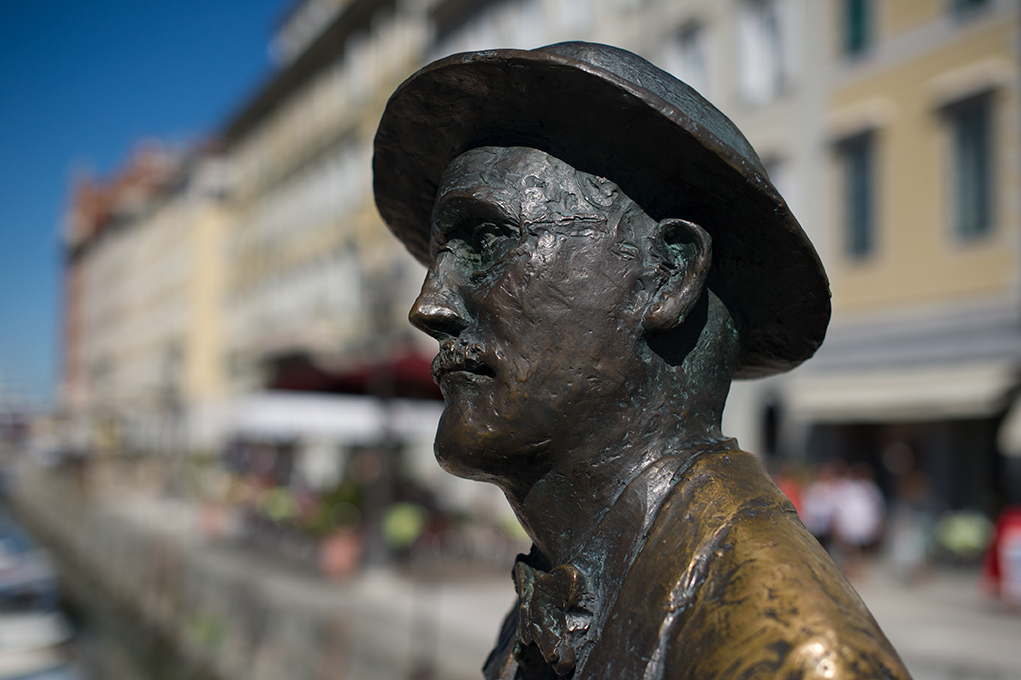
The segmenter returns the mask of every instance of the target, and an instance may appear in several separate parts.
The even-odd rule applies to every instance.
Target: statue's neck
[[[664,456],[684,458],[722,440],[718,427],[697,426],[691,419],[684,424],[695,426],[690,428],[671,428],[657,422],[651,429],[637,430],[628,427],[611,446],[577,447],[560,455],[551,455],[554,466],[519,496],[508,492],[508,498],[517,516],[532,538],[541,554],[554,566],[572,561],[589,541],[609,509],[616,503],[626,487],[648,467]]]

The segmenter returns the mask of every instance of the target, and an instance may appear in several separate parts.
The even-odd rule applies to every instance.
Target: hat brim
[[[817,253],[786,204],[769,181],[754,151],[732,123],[690,88],[628,52],[606,48],[633,58],[624,76],[568,54],[560,53],[553,47],[527,51],[505,49],[455,55],[433,63],[406,80],[390,98],[376,133],[373,164],[375,199],[383,220],[417,260],[428,266],[431,215],[441,175],[453,159],[468,149],[486,145],[520,145],[541,149],[580,169],[612,180],[654,218],[679,217],[699,223],[713,238],[715,290],[739,321],[743,349],[735,377],[754,378],[788,370],[811,356],[822,342],[830,316],[829,284]]]

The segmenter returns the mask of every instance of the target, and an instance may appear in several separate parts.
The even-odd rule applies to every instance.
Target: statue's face
[[[617,226],[621,219],[648,219],[612,183],[580,178],[571,166],[535,149],[486,147],[464,153],[447,168],[437,195],[431,233],[434,260],[411,314],[413,324],[438,339],[441,347],[432,369],[446,401],[436,438],[436,456],[447,470],[461,476],[494,481],[521,476],[523,469],[543,473],[549,464],[548,452],[598,429],[611,412],[617,417],[630,406],[629,397],[642,370],[638,351],[648,274],[639,249],[621,240]]]

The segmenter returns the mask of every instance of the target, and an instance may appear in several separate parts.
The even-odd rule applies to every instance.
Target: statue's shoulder
[[[741,450],[719,450],[700,455],[680,473],[649,532],[647,540],[626,578],[610,622],[615,631],[604,631],[604,640],[611,640],[627,629],[649,631],[644,636],[624,633],[622,641],[636,651],[641,668],[627,669],[625,648],[599,650],[600,664],[649,678],[833,678],[909,678],[899,658],[850,584],[798,519],[792,505],[775,486],[756,457]]]

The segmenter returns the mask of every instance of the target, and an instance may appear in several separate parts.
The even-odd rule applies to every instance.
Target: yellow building
[[[824,209],[824,237],[816,239],[831,279],[835,315],[826,341],[815,359],[784,382],[777,406],[788,415],[788,443],[806,447],[809,456],[819,461],[833,455],[872,463],[890,488],[906,466],[924,473],[943,508],[993,510],[1002,502],[1021,502],[1021,470],[1003,421],[1021,376],[1021,138],[1018,3],[991,0],[843,0],[826,2],[824,59],[829,63],[823,119],[827,151],[818,190]]]
[[[69,447],[97,452],[164,452],[211,447],[210,427],[226,391],[221,359],[222,253],[225,216],[220,200],[222,166],[216,158],[196,154],[186,157],[153,147],[144,147],[133,156],[125,169],[109,181],[78,186],[66,223],[67,268],[65,306],[64,375],[61,400],[69,422]]]

